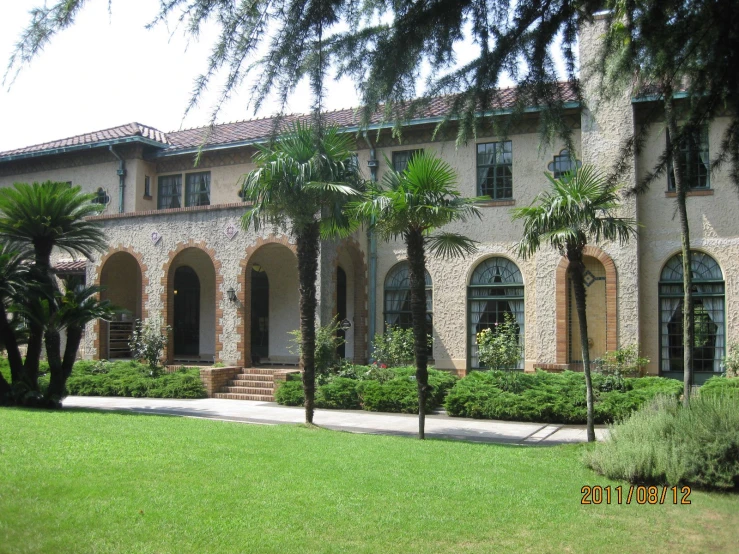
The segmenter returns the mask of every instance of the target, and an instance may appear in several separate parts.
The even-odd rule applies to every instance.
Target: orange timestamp
[[[691,493],[691,486],[680,487],[632,485],[627,487],[619,486],[614,487],[608,486],[594,486],[586,485],[581,488],[581,504],[585,505],[598,504],[646,504],[655,505],[668,503],[684,505],[691,505],[689,497]]]

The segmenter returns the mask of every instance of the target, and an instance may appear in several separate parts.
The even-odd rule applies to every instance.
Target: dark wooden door
[[[193,269],[187,266],[176,268],[174,284],[174,356],[190,355],[195,356],[199,355],[200,303],[200,284],[197,276]]]

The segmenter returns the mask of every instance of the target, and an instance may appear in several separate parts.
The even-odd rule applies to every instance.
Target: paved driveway
[[[193,400],[70,396],[63,401],[64,407],[126,411],[213,419],[258,424],[296,424],[304,422],[304,412],[302,408],[280,406],[273,402],[265,402],[213,399],[199,399]],[[437,438],[526,445],[547,445],[582,442],[586,441],[585,426],[511,422],[448,417],[444,414],[426,416],[426,438]],[[395,414],[368,412],[357,410],[325,410],[317,409],[314,416],[314,424],[329,429],[362,433],[414,436],[417,432],[417,416],[408,414]],[[596,431],[597,439],[602,440],[608,430],[600,426]]]

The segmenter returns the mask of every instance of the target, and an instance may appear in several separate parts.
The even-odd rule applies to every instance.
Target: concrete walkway
[[[199,399],[195,400],[69,396],[63,402],[64,408],[77,408],[109,410],[203,418],[257,424],[298,424],[304,421],[304,408],[281,406],[273,402],[266,402],[214,399]],[[511,422],[455,418],[440,414],[426,417],[426,437],[432,438],[525,445],[549,445],[587,441],[585,426]],[[355,410],[329,410],[319,409],[315,411],[314,424],[328,429],[351,432],[394,435],[411,437],[416,435],[418,427],[417,415],[380,413]],[[600,426],[596,431],[596,437],[601,441],[608,430]]]

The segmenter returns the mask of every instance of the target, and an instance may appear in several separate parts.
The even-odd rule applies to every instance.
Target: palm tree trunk
[[[47,407],[61,407],[60,400],[63,395],[65,379],[64,378],[60,353],[61,345],[61,340],[59,331],[55,329],[48,329],[45,333],[45,338],[47,357],[50,373],[50,382],[45,397],[45,403]]]
[[[414,340],[415,359],[419,409],[419,439],[423,440],[425,436],[425,406],[428,393],[428,351],[426,321],[425,261],[424,238],[421,231],[411,231],[405,235],[408,255],[411,298],[411,310]]]
[[[586,385],[587,432],[587,439],[589,443],[595,441],[594,422],[594,397],[590,367],[586,307],[586,295],[583,277],[584,273],[584,267],[582,257],[582,249],[568,251],[569,268],[568,268],[573,286],[579,323],[579,330],[582,348],[582,359]]]
[[[687,213],[687,188],[680,161],[676,163],[672,154],[678,146],[677,138],[678,132],[676,118],[674,111],[672,88],[668,86],[665,92],[665,115],[670,137],[674,137],[671,141],[668,154],[673,162],[674,179],[681,237],[681,244],[683,271],[683,287],[684,291],[683,308],[683,357],[684,389],[683,400],[685,407],[689,405],[690,397],[692,390],[695,334],[693,313],[692,278],[689,221]]]
[[[319,223],[315,221],[301,229],[297,236],[297,250],[300,298],[299,302],[301,341],[301,362],[303,366],[303,377],[305,417],[306,424],[313,424],[315,388],[315,330],[316,308],[316,283],[318,267],[319,241]]]
[[[66,382],[71,374],[72,369],[82,336],[82,330],[78,327],[68,327],[65,348],[63,358],[59,356],[60,348],[59,332],[56,333],[56,350],[49,354],[49,348],[54,343],[50,341],[48,331],[46,340],[47,354],[50,366],[51,376],[48,390],[46,396],[47,402],[54,403],[55,407],[60,407],[60,400],[64,395]]]

